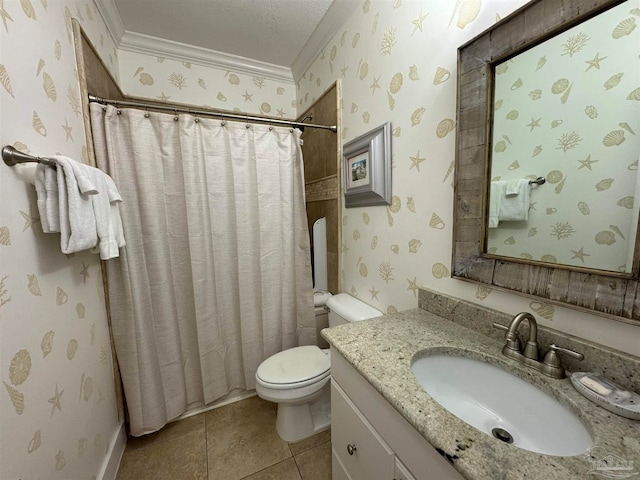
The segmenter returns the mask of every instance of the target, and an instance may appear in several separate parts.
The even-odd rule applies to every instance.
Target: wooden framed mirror
[[[637,0],[533,0],[518,10],[458,49],[458,86],[456,167],[455,171],[452,276],[459,279],[483,284],[555,303],[569,305],[629,322],[640,321],[640,297],[638,285],[640,250],[639,234],[630,240],[629,265],[622,271],[604,271],[573,265],[562,265],[540,259],[517,258],[489,253],[487,248],[489,195],[491,181],[492,121],[494,114],[494,73],[496,65],[504,65],[507,60],[617,6],[627,6],[625,15],[630,18],[625,27],[631,33],[640,21],[640,11]],[[640,95],[638,78],[630,77],[635,86],[629,94],[634,105],[639,105],[633,94]],[[626,135],[637,135],[640,125],[634,125],[635,131]],[[598,59],[598,45],[594,45],[594,53]],[[633,218],[634,230],[638,225],[638,219]],[[638,114],[633,122],[640,120]],[[632,33],[637,36],[639,30]],[[635,63],[638,55],[635,51]]]

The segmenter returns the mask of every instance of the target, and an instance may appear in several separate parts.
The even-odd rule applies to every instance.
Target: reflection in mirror
[[[626,16],[602,31],[617,42],[635,37],[635,57],[627,63],[638,63],[637,39],[640,16],[640,0],[531,0],[515,12],[497,23],[458,49],[458,71],[457,147],[455,165],[452,277],[535,298],[541,302],[562,304],[637,324],[640,319],[640,235],[624,232],[621,220],[613,219],[613,214],[622,195],[605,212],[607,221],[590,235],[592,240],[599,231],[612,231],[618,244],[622,237],[609,225],[616,225],[634,252],[630,273],[618,272],[618,266],[629,263],[626,257],[601,270],[581,265],[580,256],[590,259],[585,253],[595,256],[595,251],[589,251],[587,234],[581,233],[558,239],[548,229],[558,223],[568,223],[576,230],[572,223],[583,216],[577,202],[584,201],[589,207],[589,223],[600,221],[593,213],[610,193],[618,193],[619,173],[613,173],[613,167],[623,150],[640,135],[639,116],[620,116],[619,110],[630,103],[637,107],[640,97],[640,79],[637,72],[630,75],[627,65],[623,70],[610,71],[607,63],[615,53],[601,37],[568,55],[580,46],[582,36],[570,41],[562,33],[619,5]],[[551,177],[548,182],[531,190],[530,208],[526,211],[547,220],[533,237],[537,244],[547,237],[565,250],[549,253],[548,247],[537,251],[521,248],[522,244],[508,256],[487,253],[489,198],[492,176],[506,180],[525,179],[530,175]],[[529,81],[534,78],[539,61],[545,64],[538,72],[553,64],[552,53],[535,55],[530,69],[504,85],[524,90],[530,106],[543,99],[551,103],[537,114],[523,108],[502,106],[494,115],[504,117],[515,109],[519,118],[503,120],[522,124],[518,133],[505,132],[496,137],[496,145],[492,145],[491,121],[494,116],[493,82],[495,66],[505,62],[509,68],[500,77],[512,70],[510,59],[560,34],[560,46],[566,43],[569,51],[556,52],[564,63],[574,62],[573,69],[566,73],[544,73],[551,78],[541,86],[530,86]],[[510,159],[496,159],[503,170],[491,172],[490,155],[500,140],[505,140],[505,154],[521,136],[537,134],[544,127],[545,133],[541,140]],[[588,139],[594,138],[601,143],[609,132],[623,131],[625,140],[617,145],[599,147],[600,151],[578,151]],[[596,177],[581,186],[583,198],[563,199],[563,194],[575,180]],[[581,103],[583,120],[580,124],[572,117],[557,114],[568,104]],[[599,181],[614,178],[608,189],[598,190],[594,201],[586,195]],[[608,110],[610,105],[623,88],[628,90],[617,110]],[[587,74],[600,79],[586,91],[579,88]],[[537,168],[547,153],[559,155],[554,164]],[[577,211],[563,219],[556,215],[566,203]],[[570,81],[567,87],[560,81],[557,95],[551,90],[555,82],[563,77]],[[591,119],[585,108],[591,105],[598,109],[598,117]],[[577,262],[564,264],[541,260],[545,254],[553,254],[558,262]],[[604,111],[613,116],[606,126],[593,127],[606,117]],[[534,100],[528,94],[536,90],[541,89],[540,99]],[[625,169],[638,159],[637,149],[635,159],[621,162]],[[635,180],[636,170],[626,170],[624,177],[631,176]],[[534,149],[539,144],[544,150],[533,158]],[[574,131],[582,141],[569,149],[575,139]],[[541,127],[531,127],[539,117]],[[605,95],[603,99],[596,98],[597,90]],[[553,129],[553,120],[564,121]],[[496,248],[507,248],[503,239]],[[524,227],[527,239],[531,227]],[[543,202],[555,201],[543,206]]]
[[[629,274],[632,270],[638,215],[638,164],[640,148],[640,29],[636,25],[640,18],[639,2],[629,0],[507,60],[494,65],[493,112],[490,149],[491,177],[486,252],[493,255]],[[544,185],[528,184],[539,175],[547,178]]]

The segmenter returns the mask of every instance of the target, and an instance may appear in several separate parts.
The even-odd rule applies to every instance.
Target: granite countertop
[[[581,480],[591,477],[590,471],[599,466],[593,462],[612,455],[626,462],[633,462],[631,473],[640,472],[640,422],[625,419],[597,406],[576,391],[569,379],[552,379],[501,354],[503,343],[427,311],[418,308],[400,313],[323,330],[322,334],[329,342],[426,440],[449,460],[460,474],[470,480],[502,479]],[[598,449],[592,449],[592,459],[587,454],[573,457],[559,457],[535,453],[506,444],[472,427],[444,409],[424,391],[413,375],[410,368],[412,357],[438,353],[450,353],[479,359],[507,370],[549,393],[571,409],[584,423]]]

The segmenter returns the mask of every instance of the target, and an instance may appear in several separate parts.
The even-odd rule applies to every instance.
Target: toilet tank
[[[340,293],[329,298],[326,304],[329,309],[329,326],[331,327],[356,321],[364,320],[384,315],[380,311],[346,293]]]

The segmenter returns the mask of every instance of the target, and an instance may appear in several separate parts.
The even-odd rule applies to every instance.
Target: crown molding
[[[293,84],[293,77],[290,68],[231,54],[216,51],[126,30],[114,0],[95,0],[96,5],[116,45],[119,50],[165,58],[182,62],[188,62],[210,67],[242,73],[254,76],[260,76],[284,83]]]
[[[360,0],[334,0],[319,24],[307,41],[297,57],[294,61],[291,67],[292,74],[295,81],[299,80],[323,49],[338,32],[360,3]]]
[[[293,77],[290,68],[259,61],[236,55],[216,51],[169,40],[133,32],[125,31],[118,49],[122,50],[165,58],[183,62],[189,62],[210,67],[242,73],[255,76],[260,76],[286,83],[293,84]]]
[[[99,13],[103,19],[109,32],[115,43],[116,47],[118,47],[125,32],[125,28],[114,0],[94,0],[94,1]]]

